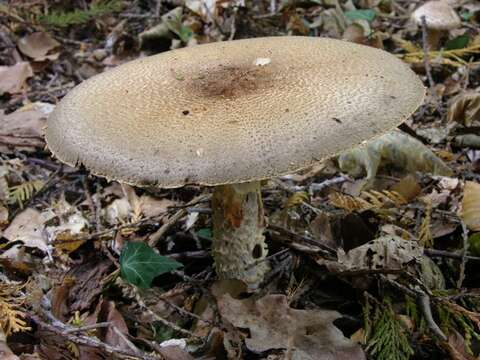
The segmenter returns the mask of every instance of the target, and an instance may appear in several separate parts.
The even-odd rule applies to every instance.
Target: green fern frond
[[[34,193],[39,191],[44,185],[44,182],[40,180],[31,180],[15,186],[9,187],[8,192],[8,199],[9,203],[17,203],[21,207],[23,207],[23,203],[32,197]]]
[[[97,17],[120,11],[122,7],[121,1],[117,0],[109,0],[93,4],[92,4],[88,10],[81,10],[77,9],[70,12],[55,12],[51,14],[42,16],[38,20],[46,26],[64,28],[74,25],[79,25],[84,24]]]

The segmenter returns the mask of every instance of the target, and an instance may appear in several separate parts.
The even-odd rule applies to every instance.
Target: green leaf
[[[470,253],[474,256],[480,256],[480,232],[470,235],[468,240],[469,244],[469,249]]]
[[[468,21],[473,17],[474,13],[469,11],[465,11],[465,12],[460,13],[460,17],[465,21]]]
[[[445,46],[445,50],[452,50],[465,48],[468,44],[470,40],[469,36],[467,35],[460,35],[446,42]]]
[[[344,13],[347,18],[352,21],[359,20],[365,20],[369,22],[371,22],[375,19],[376,15],[375,11],[371,9],[361,9],[357,10],[353,10],[347,11]]]
[[[212,239],[212,229],[210,228],[203,228],[197,231],[197,235],[203,237],[203,238]]]
[[[193,31],[190,27],[182,25],[181,26],[177,34],[181,40],[186,44],[193,35]]]
[[[128,282],[142,288],[150,288],[154,278],[159,275],[181,267],[183,264],[164,256],[162,256],[156,253],[146,244],[138,242],[127,242],[127,243],[122,250],[120,257],[120,263],[121,277]]]

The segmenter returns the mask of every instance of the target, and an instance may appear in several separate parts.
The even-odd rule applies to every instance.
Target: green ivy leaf
[[[120,257],[120,263],[121,277],[128,282],[141,288],[150,288],[154,278],[159,275],[181,267],[183,264],[164,256],[162,256],[156,253],[146,244],[138,242],[128,242],[123,248]]]
[[[461,49],[465,48],[468,44],[470,40],[469,36],[467,35],[461,35],[447,41],[445,45],[445,50],[450,50]]]
[[[361,9],[357,10],[353,10],[347,11],[344,13],[347,18],[352,21],[359,20],[365,20],[369,22],[372,22],[376,17],[376,13],[374,10],[370,9]]]
[[[212,229],[210,228],[203,228],[197,231],[197,235],[211,240],[213,235],[212,234]]]

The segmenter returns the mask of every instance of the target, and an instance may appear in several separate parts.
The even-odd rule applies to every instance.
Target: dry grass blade
[[[463,210],[462,211],[461,216],[463,220],[469,229],[473,231],[480,231],[480,184],[475,182],[467,181],[465,184],[462,205]]]
[[[433,238],[432,234],[430,230],[431,221],[432,203],[433,202],[429,201],[426,204],[424,217],[420,226],[418,237],[420,244],[424,247],[432,247],[433,245]]]

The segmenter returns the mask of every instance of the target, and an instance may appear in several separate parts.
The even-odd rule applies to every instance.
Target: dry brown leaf
[[[475,122],[480,122],[480,92],[475,92],[471,91],[469,92],[463,93],[456,96],[452,101],[448,109],[447,117],[448,121],[454,121],[462,124],[466,126],[471,126]]]
[[[57,54],[47,55],[51,49],[52,50],[61,44],[46,33],[42,32],[35,32],[20,39],[17,44],[18,47],[21,52],[36,61],[55,60],[59,56],[58,52]]]
[[[399,194],[408,203],[415,199],[421,192],[421,188],[414,176],[409,174],[391,187],[391,191]]]
[[[33,70],[28,62],[20,62],[12,66],[0,66],[0,96],[4,93],[8,93],[13,94],[22,92],[25,88],[27,79],[33,76]]]
[[[179,204],[173,200],[165,199],[158,199],[154,197],[145,194],[140,197],[141,209],[142,212],[145,217],[148,218],[156,217],[160,215],[165,214],[168,208]]]
[[[367,37],[365,33],[364,29],[361,25],[354,23],[353,23],[346,28],[343,34],[342,38],[347,41],[356,43],[361,44],[366,44],[367,40]]]
[[[415,263],[420,263],[423,253],[423,249],[417,242],[405,240],[397,236],[387,235],[373,240],[363,245],[350,250],[347,253],[342,249],[337,250],[338,262],[343,265],[349,270],[362,270],[379,269],[398,270],[403,269],[406,264]]]
[[[44,223],[49,219],[45,217],[45,214],[41,213],[37,210],[31,208],[27,208],[16,216],[8,227],[4,232],[3,236],[11,242],[21,240],[25,246],[36,248],[44,252],[48,253],[49,249],[47,245],[47,238],[44,232]]]
[[[4,332],[0,326],[0,353],[2,360],[19,360],[19,358],[12,352],[8,346],[6,337]]]
[[[320,359],[327,360],[359,360],[366,358],[360,346],[344,336],[342,332],[333,325],[333,321],[340,317],[339,312],[327,310],[301,310],[290,308],[285,295],[269,295],[257,300],[251,298],[243,300],[235,300],[227,294],[219,298],[218,305],[221,316],[237,327],[250,330],[250,337],[245,340],[247,348],[255,352],[261,352],[273,349],[283,349],[287,351],[293,360],[316,360]]]
[[[7,153],[11,153],[15,150],[20,151],[35,151],[44,148],[45,144],[44,137],[44,129],[46,125],[46,119],[49,113],[53,111],[54,105],[46,103],[37,102],[32,104],[27,105],[10,114],[6,115],[0,114],[0,144],[0,151]]]
[[[480,184],[472,181],[466,181],[464,188],[464,194],[462,204],[462,211],[461,216],[466,225],[470,230],[475,231],[480,231]]]
[[[126,350],[130,349],[127,343],[118,332],[128,337],[128,328],[125,321],[123,317],[120,313],[115,307],[115,303],[112,301],[102,301],[101,310],[97,322],[108,322],[111,324],[104,332],[103,337],[105,342],[110,345]],[[116,329],[115,331],[114,326]]]
[[[472,360],[479,359],[468,353],[466,344],[465,340],[462,335],[455,330],[456,329],[451,329],[448,338],[448,340],[443,342],[442,345],[448,352],[452,360]]]

